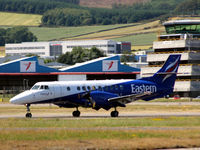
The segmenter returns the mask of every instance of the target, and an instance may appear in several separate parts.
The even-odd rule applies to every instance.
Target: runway
[[[56,113],[58,114],[52,113],[36,114],[32,113],[33,116],[32,119],[37,118],[54,118],[71,119],[90,119],[107,118],[111,118],[110,116],[110,112],[106,112],[108,113],[97,113],[99,114],[93,113],[82,113],[80,117],[73,117],[71,113],[64,114]],[[191,112],[191,113],[156,113],[134,113],[130,112],[122,113],[119,112],[119,117],[116,118],[131,118],[150,117],[155,118],[172,117],[190,117],[194,116],[195,117],[200,116],[200,113]],[[25,113],[23,114],[2,114],[0,115],[0,119],[13,118],[25,118]]]
[[[119,111],[119,117],[117,118],[128,118],[149,117],[153,117],[157,118],[162,117],[183,117],[200,116],[200,111],[199,109],[193,110],[189,110],[191,109],[186,107],[200,106],[200,102],[136,102],[129,104],[133,109],[131,110],[127,110],[127,108],[121,108]],[[76,118],[72,117],[72,111],[73,113],[74,109],[63,108],[59,108],[56,106],[47,104],[43,104],[41,105],[33,105],[31,106],[33,109],[37,109],[32,112],[33,117],[31,118],[54,118],[73,119],[88,119],[107,118],[111,118],[109,113],[113,110],[112,109],[108,111],[95,111],[91,109],[80,109],[81,113],[80,117]],[[11,118],[25,118],[26,109],[25,106],[21,105],[15,105],[7,103],[5,104],[0,104],[0,119]],[[157,109],[152,111],[148,111],[148,109],[152,106],[150,105],[155,106],[165,107],[170,106],[175,106],[179,107],[184,110],[179,111],[173,110],[167,110]],[[135,105],[138,106],[143,106],[143,105],[147,106],[147,109],[143,111],[144,110],[138,110],[140,111],[134,110]],[[5,113],[1,110],[6,109],[6,113]],[[54,107],[55,109],[57,111],[54,111]]]

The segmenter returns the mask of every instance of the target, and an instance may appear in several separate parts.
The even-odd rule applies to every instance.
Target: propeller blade
[[[94,107],[95,109],[96,103],[92,98],[90,95],[90,92],[88,92],[84,94],[83,93],[82,98],[83,98],[87,99],[91,104],[93,109]]]

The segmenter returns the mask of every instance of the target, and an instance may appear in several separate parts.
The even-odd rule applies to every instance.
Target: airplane
[[[181,55],[179,54],[171,54],[166,61],[162,67],[154,74],[150,77],[144,77],[139,79],[133,80],[98,80],[76,81],[62,81],[40,82],[36,83],[31,89],[23,92],[17,95],[10,99],[11,104],[18,104],[25,105],[27,109],[26,117],[31,119],[32,115],[30,109],[31,104],[37,104],[52,103],[60,107],[69,108],[76,108],[76,110],[71,114],[75,117],[79,117],[80,115],[79,107],[91,108],[96,110],[103,109],[108,110],[114,107],[114,111],[111,112],[111,117],[118,117],[119,113],[116,108],[119,107],[126,107],[126,104],[140,99],[148,101],[166,96],[173,92],[176,77],[180,61]]]

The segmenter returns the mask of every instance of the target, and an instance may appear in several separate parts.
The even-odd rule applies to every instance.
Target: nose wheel
[[[72,117],[80,117],[80,111],[78,109],[78,107],[76,111],[73,111],[72,115],[74,116]]]
[[[27,112],[25,116],[27,118],[31,118],[32,116],[31,112],[30,111],[30,104],[28,104],[26,105],[27,109]]]
[[[26,113],[25,117],[27,118],[31,118],[32,116],[32,114],[30,113]]]

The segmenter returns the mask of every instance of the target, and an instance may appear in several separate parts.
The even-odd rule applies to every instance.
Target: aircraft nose
[[[26,91],[22,93],[17,95],[10,99],[10,103],[15,104],[24,104],[28,103],[29,100],[33,100],[31,98],[31,93],[30,92],[26,92]]]
[[[14,97],[10,99],[10,103],[15,104],[21,104],[21,102],[25,100],[25,97],[24,97],[20,95],[16,95],[18,96],[14,96]]]
[[[10,103],[15,104],[17,104],[18,98],[15,97],[17,96],[14,97],[10,99]]]

